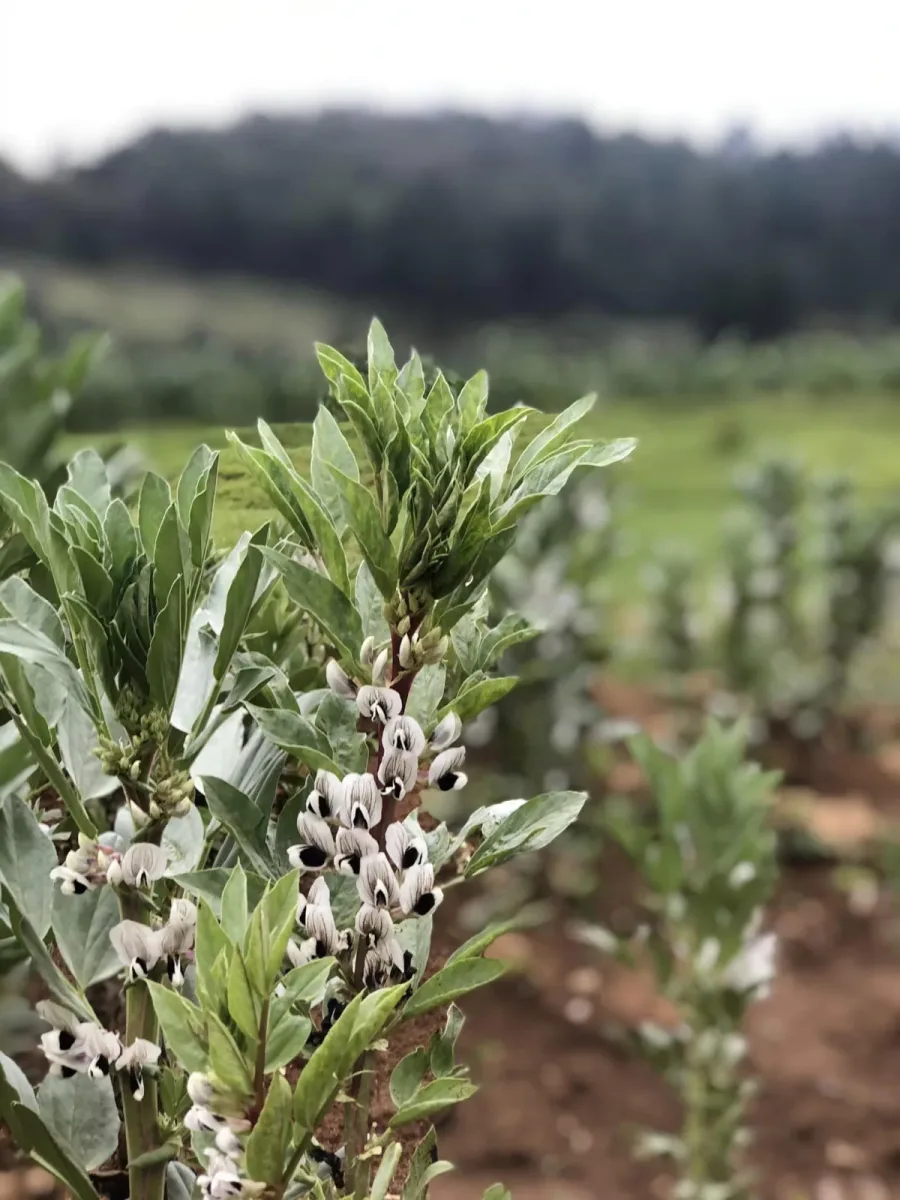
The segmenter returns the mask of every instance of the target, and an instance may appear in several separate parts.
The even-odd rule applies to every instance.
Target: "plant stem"
[[[129,1191],[130,1200],[163,1200],[165,1188],[166,1161],[135,1168],[131,1164],[140,1156],[159,1148],[161,1143],[158,1121],[158,1087],[156,1078],[145,1072],[143,1099],[137,1102],[127,1086],[122,1087],[122,1101],[128,1159]],[[155,1043],[158,1036],[158,1025],[149,992],[143,980],[130,985],[126,992],[126,1023],[124,1045],[129,1046],[139,1037]],[[143,914],[140,905],[135,903],[135,898],[120,890],[119,897],[122,919],[140,920]]]
[[[262,1007],[259,1029],[257,1051],[255,1064],[254,1085],[255,1102],[257,1109],[261,1112],[265,1102],[265,1066],[270,1000],[267,996]]]
[[[346,1154],[348,1169],[348,1178],[353,1181],[353,1200],[363,1200],[369,1189],[369,1162],[359,1158],[366,1146],[369,1124],[369,1113],[374,1081],[374,1064],[375,1052],[370,1049],[365,1052],[357,1064],[357,1070],[352,1091],[353,1099],[348,1112]]]

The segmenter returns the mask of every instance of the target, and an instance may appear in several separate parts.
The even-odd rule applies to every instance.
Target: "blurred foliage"
[[[416,306],[438,328],[450,318],[491,319],[513,312],[542,316],[589,310],[642,319],[680,315],[708,338],[738,328],[754,339],[774,337],[821,313],[894,320],[900,312],[896,211],[900,203],[900,154],[894,145],[835,138],[811,150],[762,154],[750,146],[699,151],[679,142],[655,142],[633,135],[601,136],[574,119],[499,121],[471,115],[392,116],[338,110],[312,116],[249,117],[224,130],[155,130],[87,165],[33,181],[0,164],[0,244],[98,265],[127,260],[166,263],[187,271],[231,271],[301,281],[334,294]]]
[[[733,716],[745,710],[754,718],[756,738],[764,740],[781,730],[802,741],[817,740],[844,702],[860,650],[884,634],[889,611],[893,539],[900,525],[900,496],[874,507],[864,505],[852,483],[843,477],[810,478],[794,461],[773,458],[740,475],[736,485],[743,505],[723,520],[720,556],[721,570],[711,608],[703,603],[696,561],[686,549],[662,554],[655,568],[652,609],[657,660],[677,684],[690,669],[713,667],[722,686],[708,701],[721,716]]]

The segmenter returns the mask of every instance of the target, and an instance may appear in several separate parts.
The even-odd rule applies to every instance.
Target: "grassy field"
[[[631,583],[656,546],[673,541],[687,543],[708,563],[715,555],[723,512],[730,502],[733,476],[744,463],[770,453],[789,454],[813,470],[844,472],[854,478],[873,503],[900,489],[900,405],[882,397],[844,404],[796,399],[759,398],[723,406],[673,410],[631,403],[605,403],[595,413],[592,426],[599,437],[637,436],[640,445],[630,462],[612,468],[621,487],[624,529],[628,542],[628,561],[624,566],[625,578]],[[220,428],[154,426],[102,437],[69,437],[66,450],[87,444],[102,446],[124,438],[140,448],[154,468],[170,478],[175,477],[192,449],[202,442],[222,449],[217,534],[222,541],[235,538],[244,528],[256,526],[270,514],[265,498],[247,478]],[[308,426],[286,426],[279,429],[299,465],[305,459],[309,439]]]

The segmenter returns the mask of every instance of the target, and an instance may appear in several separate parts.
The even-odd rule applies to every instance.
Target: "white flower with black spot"
[[[384,786],[383,791],[399,801],[417,785],[418,761],[414,754],[398,749],[391,749],[384,756],[378,770],[378,778]]]
[[[335,694],[346,699],[355,699],[357,692],[357,685],[347,674],[336,660],[328,660],[325,671],[327,684]]]
[[[132,979],[144,978],[150,972],[160,959],[161,955],[158,933],[142,923],[131,920],[125,920],[113,927],[108,935],[119,959],[128,969]]]
[[[382,814],[382,798],[377,782],[371,774],[349,774],[343,779],[342,792],[338,814],[341,824],[348,828],[359,829],[367,831],[378,825]]]
[[[363,902],[377,908],[391,909],[400,903],[400,893],[394,871],[387,858],[383,853],[363,859],[358,884],[359,893]]]
[[[366,685],[360,688],[356,696],[357,709],[363,718],[382,724],[385,724],[393,718],[399,716],[402,711],[402,697],[394,690],[389,688]]]
[[[432,733],[428,743],[428,749],[433,753],[441,752],[457,741],[462,729],[462,723],[457,713],[451,711],[439,722]]]
[[[94,889],[96,885],[89,877],[66,866],[57,866],[50,871],[50,880],[60,881],[60,892],[65,895],[80,895]]]
[[[340,827],[336,834],[336,852],[334,860],[335,869],[344,874],[359,875],[362,860],[378,853],[378,842],[365,830]]]
[[[121,877],[123,883],[136,888],[145,888],[164,876],[167,865],[166,852],[159,846],[148,843],[135,843],[128,848],[121,861]]]
[[[452,747],[437,755],[430,766],[428,780],[430,785],[443,791],[458,790],[465,786],[467,782],[467,777],[460,769],[465,759],[465,747]]]
[[[300,843],[288,848],[287,855],[292,866],[305,870],[320,870],[324,868],[335,853],[334,835],[326,821],[309,813],[301,813],[297,820],[297,826]]]
[[[383,746],[387,749],[404,751],[416,757],[420,757],[426,746],[425,736],[418,722],[411,716],[401,715],[388,721],[385,727],[383,737]]]
[[[385,846],[387,853],[397,869],[405,871],[427,860],[427,847],[423,838],[413,835],[402,822],[393,822],[387,829],[385,833]]]
[[[147,1039],[137,1038],[123,1050],[115,1064],[116,1070],[128,1073],[128,1084],[134,1098],[139,1102],[143,1099],[145,1090],[143,1072],[145,1067],[157,1067],[162,1048]]]
[[[434,886],[434,867],[427,862],[412,867],[406,872],[400,890],[400,907],[405,915],[425,916],[434,911],[442,901],[443,893],[441,889]]]
[[[314,789],[309,795],[306,802],[307,811],[320,819],[327,819],[336,816],[339,806],[342,793],[342,785],[337,776],[326,770],[322,769],[317,772]]]

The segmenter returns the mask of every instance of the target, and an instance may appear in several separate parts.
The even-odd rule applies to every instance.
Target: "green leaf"
[[[206,612],[200,608],[192,615],[178,674],[172,704],[170,723],[175,729],[187,733],[191,731],[200,715],[206,711],[210,695],[215,685],[214,672],[218,651],[218,643],[214,632],[209,624]]]
[[[466,1080],[455,1078],[444,1078],[434,1081],[419,1090],[411,1101],[397,1112],[388,1124],[391,1129],[423,1119],[442,1109],[470,1098],[477,1090],[476,1086]]]
[[[182,518],[189,532],[191,561],[195,569],[201,569],[205,562],[209,547],[218,471],[218,454],[211,451],[206,445],[201,445],[194,453],[194,457],[202,456],[201,468],[193,497],[190,503],[189,515]],[[183,474],[178,486],[179,504],[181,501]]]
[[[243,957],[239,950],[234,950],[230,957],[227,994],[228,1012],[240,1031],[252,1040],[258,1038],[260,1022],[260,1006],[249,978]]]
[[[0,586],[0,609],[5,609],[7,614],[24,625],[41,633],[58,647],[61,652],[65,650],[66,639],[64,630],[56,609],[23,579],[19,577],[5,579]]]
[[[264,876],[271,872],[271,861],[266,844],[267,814],[255,804],[252,799],[226,781],[209,776],[202,776],[200,783],[211,813],[232,835],[253,869]]]
[[[149,471],[145,476],[140,493],[138,508],[138,523],[142,546],[149,559],[154,559],[156,542],[164,518],[171,503],[171,494],[168,483],[161,476]]]
[[[49,512],[46,498],[37,482],[25,478],[5,463],[0,462],[0,505],[40,560],[47,557],[47,542],[49,527]]]
[[[482,419],[487,405],[489,384],[487,373],[483,370],[478,372],[466,382],[459,394],[457,404],[460,414],[462,431],[465,432],[478,424]]]
[[[363,633],[366,637],[371,636],[375,639],[376,645],[386,644],[390,638],[390,628],[383,614],[384,601],[366,562],[362,561],[356,577],[355,586],[356,606],[361,617]]]
[[[634,438],[622,438],[598,445],[589,452],[585,460],[586,465],[594,467],[604,467],[627,459],[637,447],[638,441]]]
[[[357,994],[349,1003],[301,1071],[294,1095],[294,1117],[304,1130],[312,1134],[335,1097],[354,1060],[350,1049],[351,1037],[363,997]]]
[[[35,1113],[39,1111],[35,1094],[24,1073],[15,1061],[0,1051],[0,1083],[4,1081],[13,1091],[20,1102]],[[5,1103],[0,1094],[0,1115],[4,1115]]]
[[[205,829],[200,810],[193,804],[184,816],[170,818],[163,830],[161,837],[161,845],[167,855],[167,876],[181,875],[195,870],[202,856],[205,837]]]
[[[86,1173],[72,1158],[68,1150],[59,1145],[39,1114],[22,1104],[13,1103],[9,1120],[15,1143],[37,1163],[62,1182],[76,1200],[101,1200]]]
[[[510,932],[531,927],[539,923],[544,914],[539,911],[530,911],[525,910],[506,920],[492,923],[469,939],[455,950],[447,960],[447,966],[460,961],[481,956],[484,950],[500,937]]]
[[[321,370],[331,384],[335,384],[344,376],[348,377],[361,389],[365,391],[365,382],[362,376],[354,364],[337,350],[323,343],[315,343],[314,347]]]
[[[38,1090],[37,1096],[41,1118],[62,1148],[70,1150],[75,1161],[87,1171],[97,1170],[117,1149],[120,1123],[112,1083],[108,1077],[95,1080],[84,1074],[77,1074],[67,1079],[51,1075],[46,1077]]]
[[[493,959],[472,958],[458,961],[444,968],[425,982],[413,995],[404,1008],[404,1020],[409,1019],[448,1003],[458,997],[492,982],[505,973],[506,967],[502,962]]]
[[[592,393],[576,401],[564,410],[537,435],[523,451],[516,463],[511,482],[514,487],[524,476],[529,466],[537,462],[543,457],[559,449],[568,434],[570,427],[578,422],[592,410],[596,402],[596,394]]]
[[[299,1058],[309,1038],[312,1028],[312,1021],[308,1018],[289,1013],[282,1018],[268,1036],[265,1060],[265,1072],[270,1073],[278,1070]]]
[[[138,535],[127,506],[120,498],[114,498],[107,510],[104,518],[103,531],[110,551],[109,572],[117,588],[122,587],[131,574],[139,552]]]
[[[21,914],[8,890],[4,888],[2,894],[8,913],[9,922],[16,940],[29,954],[34,968],[49,987],[53,996],[79,1016],[81,1020],[96,1021],[96,1016],[82,995],[68,980],[53,961],[44,943],[28,920]]]
[[[455,1074],[455,1046],[464,1023],[463,1013],[455,1004],[451,1004],[448,1011],[444,1029],[441,1033],[436,1033],[432,1036],[429,1047],[429,1066],[432,1074],[437,1078],[447,1077]]]
[[[438,713],[439,720],[450,711],[455,711],[463,722],[469,721],[485,709],[497,703],[517,685],[519,677],[510,676],[506,677],[493,677],[481,680],[461,691],[452,702],[444,706]]]
[[[488,868],[509,860],[519,854],[542,849],[554,840],[577,819],[587,799],[587,793],[568,791],[546,794],[533,798],[516,809],[488,835],[473,855],[466,868],[465,875],[469,878]]]
[[[84,449],[77,452],[67,466],[67,486],[80,496],[100,518],[104,515],[111,499],[109,482],[104,461],[97,452],[91,449]]]
[[[79,672],[55,643],[38,631],[29,628],[12,619],[0,619],[0,653],[7,653],[25,662],[36,664],[44,668],[79,700],[85,708],[90,709],[90,702]]]
[[[326,736],[306,717],[287,709],[269,709],[247,704],[246,708],[268,739],[314,771],[321,769],[329,770],[340,777],[343,773],[339,764],[334,761],[332,748]]]
[[[230,666],[242,639],[256,599],[263,562],[262,556],[257,546],[249,544],[228,586],[223,618],[219,621],[219,613],[211,606],[213,598],[212,593],[208,607],[210,623],[219,636],[219,645],[214,670],[215,678],[221,682]]]
[[[406,1055],[393,1070],[390,1080],[390,1094],[395,1107],[399,1109],[410,1100],[419,1088],[429,1065],[428,1055],[423,1047],[418,1047],[413,1051]]]
[[[158,983],[147,981],[142,985],[148,988],[159,1023],[168,1048],[184,1069],[190,1072],[207,1072],[209,1061],[207,1019],[203,1012],[178,993]]]
[[[348,772],[365,772],[368,761],[368,746],[366,736],[357,729],[359,715],[355,702],[336,695],[329,691],[322,699],[316,710],[315,725],[329,741],[331,755],[340,768],[339,775]]]
[[[411,688],[404,712],[415,718],[423,728],[427,729],[435,723],[435,717],[444,694],[446,675],[445,667],[439,665],[430,664],[421,668],[416,675]]]
[[[297,903],[299,892],[297,871],[291,871],[268,890],[252,914],[250,928],[245,938],[244,947],[249,975],[258,992],[262,995],[269,995],[280,972],[289,939],[295,925]]]
[[[513,1200],[512,1193],[503,1185],[499,1183],[495,1183],[488,1188],[483,1194],[482,1200]]]
[[[152,700],[167,712],[171,710],[176,694],[181,666],[183,645],[182,641],[184,617],[184,593],[183,580],[179,577],[172,583],[164,606],[156,619],[147,659],[147,677]]]
[[[290,1086],[282,1074],[276,1074],[272,1079],[262,1112],[246,1143],[245,1160],[247,1172],[251,1180],[280,1186],[284,1175],[285,1161],[291,1145],[292,1125],[292,1095]]]
[[[401,1142],[393,1142],[387,1148],[383,1156],[370,1191],[370,1200],[385,1200],[388,1195],[392,1181],[397,1169],[403,1148]]]
[[[388,386],[392,385],[397,376],[397,371],[393,349],[383,326],[377,318],[373,318],[368,331],[367,344],[369,387],[370,391],[374,390],[377,379],[380,375]]]
[[[335,962],[334,958],[328,957],[292,969],[280,980],[285,992],[273,1002],[273,1013],[278,1011],[277,1006],[284,1006],[284,1011],[297,1004],[310,1008],[321,1003],[324,997],[326,984]]]
[[[373,494],[366,486],[335,468],[330,467],[338,486],[346,520],[356,539],[374,580],[385,599],[392,597],[396,589],[398,577],[398,566],[395,550],[386,532]]]
[[[231,869],[221,867],[191,872],[175,877],[175,883],[196,897],[206,900],[214,914],[219,914],[224,890],[234,873]],[[248,904],[249,908],[254,908],[261,898],[267,882],[255,873],[249,872],[245,875],[246,881]]]
[[[363,640],[362,626],[357,611],[344,592],[325,576],[304,566],[269,548],[261,548],[266,558],[279,569],[290,597],[318,623],[342,656],[355,663]]]
[[[252,1093],[251,1066],[246,1062],[231,1033],[215,1014],[207,1013],[207,1030],[209,1042],[209,1059],[214,1077],[228,1090],[245,1097]]]
[[[242,946],[247,929],[249,917],[247,886],[247,879],[242,867],[239,863],[230,874],[230,877],[221,895],[221,912],[220,919],[222,930],[235,946]]]
[[[8,795],[0,804],[0,879],[13,898],[18,909],[34,928],[38,936],[42,938],[50,928],[53,887],[49,872],[57,866],[56,854],[52,842],[41,830],[31,808],[17,795]]]
[[[351,448],[333,415],[325,406],[320,406],[313,425],[310,471],[313,486],[340,533],[345,527],[344,511],[340,496],[340,490],[330,469],[334,467],[353,480],[359,480],[358,464]]]
[[[58,744],[63,763],[81,798],[85,800],[103,799],[122,787],[119,780],[104,773],[97,754],[99,747],[99,736],[93,719],[74,695],[67,693],[58,725]]]
[[[434,1162],[437,1154],[437,1148],[435,1131],[432,1126],[417,1145],[410,1162],[407,1180],[402,1193],[402,1200],[423,1200],[427,1183],[427,1173]]]
[[[104,886],[80,895],[67,896],[55,889],[52,900],[52,929],[57,946],[71,973],[81,988],[85,989],[116,974],[122,968],[110,941],[109,932],[120,920],[118,904],[113,890]]]
[[[182,580],[182,590],[186,592],[186,582],[189,571],[190,547],[188,536],[180,521],[176,505],[172,503],[164,516],[156,540],[153,559],[154,568],[153,581],[153,589],[158,607],[162,608],[166,601],[172,588],[178,580]]]
[[[295,471],[288,460],[287,464],[271,453],[246,446],[234,435],[228,435],[230,440],[255,480],[261,485],[279,512],[286,519],[308,549],[315,549],[320,556],[332,581],[344,592],[350,590],[346,560],[339,533],[330,516],[306,481]]]
[[[185,1164],[178,1162],[173,1162],[168,1164],[166,1171],[166,1191],[165,1200],[192,1200],[196,1184],[194,1173]]]
[[[220,998],[215,995],[214,974],[215,963],[221,953],[229,954],[230,943],[228,937],[217,921],[207,901],[199,900],[195,939],[195,962],[197,994],[203,1008],[216,1009]]]
[[[378,1037],[398,1006],[407,994],[408,988],[405,983],[393,987],[381,989],[364,997],[354,1025],[349,1045],[350,1055],[350,1064],[354,1063],[359,1057]]]

